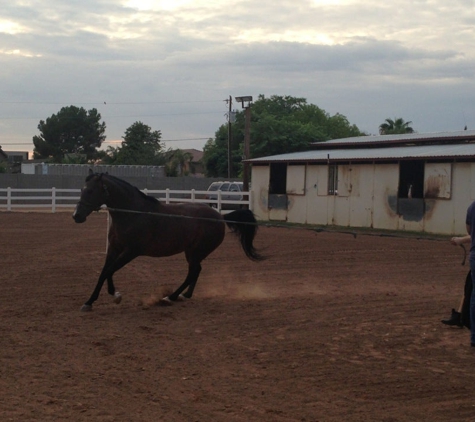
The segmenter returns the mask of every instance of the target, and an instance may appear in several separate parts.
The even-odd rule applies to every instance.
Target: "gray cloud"
[[[396,5],[369,0],[322,6],[312,1],[227,1],[220,3],[194,1],[174,10],[137,10],[125,7],[118,1],[60,1],[45,0],[4,5],[0,22],[0,55],[2,59],[0,95],[0,143],[6,149],[29,148],[23,145],[7,147],[14,142],[28,143],[37,132],[36,124],[68,104],[99,109],[107,125],[107,139],[120,139],[127,127],[138,119],[163,132],[164,139],[209,138],[224,121],[225,99],[230,95],[291,95],[302,97],[331,113],[341,112],[363,130],[376,134],[378,125],[388,117],[401,117],[411,121],[418,131],[460,130],[466,124],[475,128],[475,79],[473,73],[475,60],[473,48],[475,11],[466,1],[400,1]],[[174,147],[202,147],[204,140],[192,142],[168,144]]]

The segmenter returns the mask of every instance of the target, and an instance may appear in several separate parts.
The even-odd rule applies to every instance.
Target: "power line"
[[[210,138],[208,137],[203,137],[201,138],[190,138],[174,139],[170,139],[160,140],[160,142],[175,142],[196,141],[207,140]],[[32,142],[27,143],[21,142],[2,142],[2,145],[6,146],[7,145],[31,145],[34,143]],[[110,143],[121,142],[123,141],[117,140],[113,140],[107,141],[107,140],[102,142],[105,143]]]
[[[140,102],[111,102],[107,101],[85,102],[71,102],[71,104],[88,105],[93,105],[97,104],[104,105],[124,105],[157,104],[172,104],[195,103],[201,103],[222,102],[222,100],[200,100],[192,101],[186,100],[188,101],[162,101]],[[70,102],[46,102],[24,101],[0,101],[0,104],[25,104],[48,105],[63,105]]]
[[[177,142],[192,141],[196,141],[207,140],[211,138],[209,137],[203,137],[201,138],[192,138],[172,139],[161,139],[160,142]],[[107,140],[102,142],[105,143],[116,143],[123,142],[120,140],[111,140],[107,141]]]
[[[207,112],[202,112],[180,113],[170,113],[148,114],[142,114],[122,115],[118,115],[106,116],[107,119],[118,118],[126,118],[133,117],[138,118],[149,117],[172,116],[198,115],[209,114],[217,114],[222,112],[220,111],[209,111]],[[11,117],[5,116],[7,117],[0,117],[0,120],[45,120],[45,117]]]

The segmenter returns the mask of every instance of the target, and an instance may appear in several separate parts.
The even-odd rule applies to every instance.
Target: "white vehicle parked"
[[[235,182],[222,181],[218,182],[213,182],[208,188],[208,193],[205,198],[214,201],[218,201],[218,194],[213,192],[222,191],[221,198],[222,201],[243,201],[243,196],[241,192],[243,191],[243,182]],[[223,209],[238,209],[243,206],[239,204],[228,204],[224,203],[221,207]],[[213,202],[209,204],[209,205],[215,208],[217,207],[217,202]]]

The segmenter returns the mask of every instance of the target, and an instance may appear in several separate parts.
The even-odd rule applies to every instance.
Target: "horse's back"
[[[205,223],[210,223],[215,224],[223,221],[223,216],[215,209],[206,204],[196,203],[176,203],[174,204],[160,204],[159,209],[159,215],[176,216],[184,220],[190,220],[194,223],[202,224]]]
[[[219,246],[223,241],[225,234],[225,223],[222,215],[214,209],[205,204],[184,203],[178,204],[163,204],[160,208],[163,215],[170,220],[168,230],[172,234],[180,236],[180,240],[175,241],[181,247],[183,252],[187,255],[187,259],[194,259],[201,261]]]
[[[121,243],[136,249],[138,255],[143,255],[159,257],[172,255],[183,252],[189,257],[200,261],[206,257],[222,243],[225,233],[225,223],[221,214],[206,204],[181,203],[177,204],[160,204],[155,211],[151,211],[138,218],[134,218],[127,228],[122,228],[116,226],[112,228],[115,233],[119,234],[117,240]]]

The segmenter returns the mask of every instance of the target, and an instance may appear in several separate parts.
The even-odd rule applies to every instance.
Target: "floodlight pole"
[[[233,97],[229,96],[228,127],[228,180],[232,179],[231,178],[232,155],[231,153],[232,139],[232,124],[231,120],[232,106],[232,98]]]
[[[249,190],[249,164],[246,160],[250,158],[250,135],[251,113],[250,102],[245,109],[245,125],[244,148],[244,152],[243,175],[243,191],[248,192]]]
[[[251,113],[251,108],[252,96],[243,96],[241,97],[235,97],[236,101],[241,103],[242,107],[244,108],[245,118],[245,128],[244,145],[243,168],[243,191],[249,192],[249,165],[246,160],[250,158],[250,135]]]

